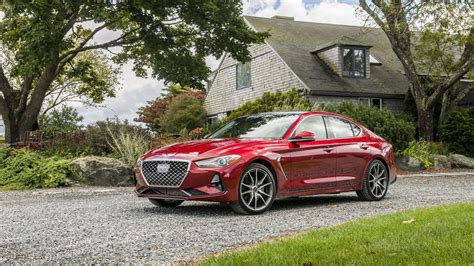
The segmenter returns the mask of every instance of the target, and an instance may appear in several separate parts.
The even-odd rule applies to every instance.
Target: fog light
[[[212,179],[211,182],[211,184],[219,183],[221,182],[220,177],[218,174],[215,174]]]
[[[222,191],[224,190],[223,184],[219,175],[220,174],[215,174],[211,180],[211,184],[216,188]]]

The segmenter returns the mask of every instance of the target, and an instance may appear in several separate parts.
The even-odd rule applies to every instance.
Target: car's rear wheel
[[[181,200],[163,199],[157,199],[149,198],[149,201],[153,204],[157,206],[164,207],[175,207],[179,205],[185,201]]]
[[[389,176],[388,171],[386,167],[382,161],[375,159],[369,165],[365,173],[363,184],[363,189],[357,192],[357,194],[361,199],[369,201],[376,201],[380,200],[384,198],[388,190],[389,180]]]
[[[257,163],[253,163],[245,170],[241,177],[239,185],[239,200],[231,203],[231,206],[236,213],[253,215],[260,214],[268,210],[272,205],[276,195],[276,185],[275,178],[270,170],[266,166]]]

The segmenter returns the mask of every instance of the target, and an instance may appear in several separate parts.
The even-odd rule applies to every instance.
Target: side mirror
[[[302,131],[295,135],[293,138],[289,139],[290,142],[300,142],[315,141],[316,139],[316,137],[314,133],[307,131]]]

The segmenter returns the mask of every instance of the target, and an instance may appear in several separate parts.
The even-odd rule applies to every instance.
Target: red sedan
[[[396,172],[393,147],[386,141],[352,119],[337,114],[322,112],[278,112],[252,115],[236,119],[228,123],[204,139],[179,143],[151,150],[139,159],[135,168],[136,184],[136,194],[140,197],[146,197],[155,205],[170,207],[176,206],[187,200],[226,202],[238,213],[247,214],[259,214],[268,210],[276,199],[309,195],[355,191],[361,199],[373,201],[381,200],[386,194],[390,183],[396,182]]]

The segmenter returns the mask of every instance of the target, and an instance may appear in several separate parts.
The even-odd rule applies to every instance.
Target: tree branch
[[[98,27],[92,31],[90,35],[85,38],[77,47],[76,49],[83,48],[98,32],[111,25],[111,23],[104,23],[104,24]],[[74,53],[75,50],[71,50],[73,51],[70,51],[61,56],[59,60],[61,61],[68,56]]]
[[[474,27],[471,27],[468,37],[470,41],[467,42],[465,46],[461,57],[456,65],[457,72],[450,77],[439,85],[438,87],[428,99],[427,104],[433,105],[441,98],[443,94],[453,87],[461,78],[474,68],[474,41],[472,41],[474,38]]]
[[[13,89],[10,84],[3,70],[3,68],[0,64],[0,91],[2,92],[7,103],[13,103],[14,101],[14,93]]]
[[[32,88],[33,79],[31,76],[27,76],[23,82],[21,92],[19,103],[19,104],[16,111],[20,113],[24,111],[26,107],[29,94]]]
[[[369,14],[369,15],[382,29],[385,27],[385,23],[383,21],[375,11],[371,9],[365,0],[359,0],[359,4],[362,9]]]
[[[0,96],[0,114],[6,114],[8,112],[8,108],[7,108],[5,100],[1,94]]]
[[[133,30],[132,30],[124,34],[118,38],[105,43],[88,46],[77,47],[76,49],[69,51],[60,57],[60,59],[61,63],[59,69],[74,58],[78,53],[89,50],[100,49],[104,49],[118,46],[126,44],[131,43],[130,41],[121,41],[125,38],[138,30],[138,28]]]

